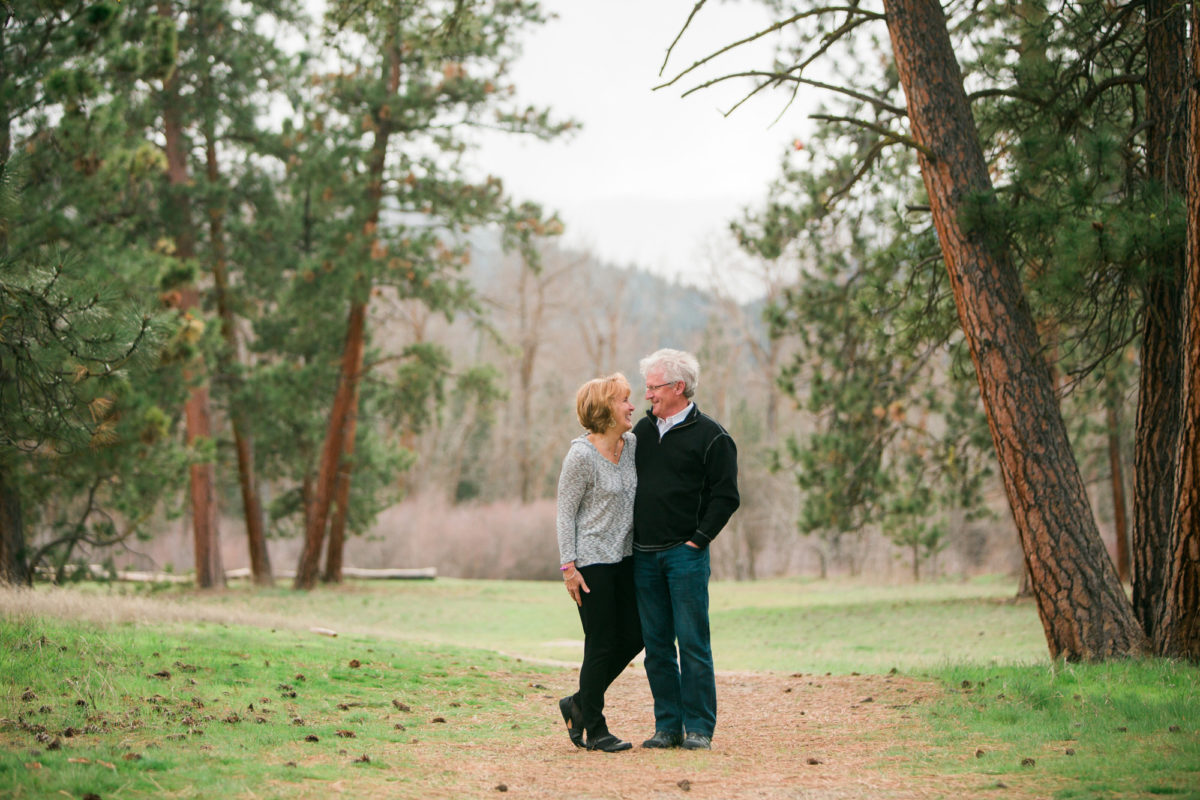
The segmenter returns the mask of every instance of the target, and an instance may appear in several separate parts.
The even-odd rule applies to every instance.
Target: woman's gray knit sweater
[[[633,524],[633,509],[637,481],[635,461],[636,439],[629,431],[622,435],[624,445],[618,463],[614,464],[603,456],[587,439],[586,434],[572,440],[560,473],[557,496],[557,532],[561,565],[573,561],[577,568],[599,563],[615,563],[632,554]]]

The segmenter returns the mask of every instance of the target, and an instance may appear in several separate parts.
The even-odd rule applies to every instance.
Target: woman
[[[636,487],[635,455],[636,441],[631,432],[634,406],[630,401],[631,387],[624,376],[619,373],[586,382],[577,392],[576,409],[579,421],[587,432],[572,441],[563,462],[557,493],[557,530],[562,575],[568,592],[577,605],[585,637],[578,692],[558,702],[571,739],[576,746],[610,753],[630,749],[632,744],[609,733],[603,712],[605,690],[643,647],[634,590],[632,566],[633,506]]]

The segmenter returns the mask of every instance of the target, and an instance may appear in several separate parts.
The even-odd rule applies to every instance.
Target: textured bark
[[[190,494],[193,516],[194,552],[197,587],[210,588],[226,585],[220,550],[215,481],[215,468],[211,461],[192,463],[190,467],[191,490]],[[208,390],[203,384],[192,389],[185,407],[185,416],[187,431],[186,439],[189,446],[194,446],[198,440],[211,438],[211,425]],[[195,302],[196,291],[188,291],[183,294]]]
[[[31,585],[31,576],[26,557],[23,517],[19,493],[12,483],[6,467],[0,463],[0,585]]]
[[[1200,147],[1193,141],[1190,151],[1187,174],[1187,223],[1186,271],[1184,299],[1183,363],[1181,432],[1177,454],[1176,507],[1167,549],[1168,559],[1162,616],[1155,640],[1156,649],[1162,655],[1200,661]],[[1200,3],[1192,1],[1192,89],[1189,100],[1192,130],[1200,130],[1200,34]]]
[[[315,585],[319,569],[319,560],[328,525],[329,515],[344,447],[350,408],[356,397],[356,388],[362,366],[366,309],[365,303],[354,302],[350,309],[338,383],[317,476],[306,518],[305,543],[301,553],[294,582],[295,589],[312,589]]]
[[[196,237],[193,226],[191,205],[187,193],[189,177],[181,111],[177,71],[162,81],[163,122],[168,184],[167,210],[170,227],[174,235],[175,255],[181,262],[194,258]],[[199,588],[224,587],[225,581],[220,552],[214,466],[212,462],[192,463],[190,470],[196,580]],[[211,439],[211,420],[209,412],[209,397],[202,360],[197,356],[184,374],[192,387],[185,406],[186,440],[190,447],[201,439]],[[181,290],[178,308],[186,318],[191,316],[191,311],[200,307],[199,292],[194,285]],[[175,14],[171,2],[160,2],[157,7],[158,14],[174,21]]]
[[[1184,250],[1160,254],[1145,288],[1133,478],[1132,575],[1134,611],[1150,639],[1156,639],[1165,591],[1166,556],[1174,504],[1176,451],[1181,405],[1181,365],[1182,305]],[[1164,194],[1183,194],[1187,154],[1187,121],[1181,110],[1186,91],[1187,69],[1186,7],[1175,0],[1148,0],[1145,7],[1147,18],[1147,162],[1150,175]]]
[[[933,217],[955,297],[959,318],[971,351],[1005,489],[1019,533],[1051,655],[1056,658],[1091,660],[1143,651],[1146,643],[1098,533],[1037,339],[1036,328],[1010,256],[1003,245],[989,240],[987,230],[964,231],[958,220],[968,204],[986,202],[992,188],[941,6],[936,0],[886,0],[887,21]]]
[[[1106,414],[1108,431],[1107,435],[1113,505],[1113,514],[1115,541],[1115,559],[1118,576],[1123,583],[1130,579],[1130,561],[1123,461],[1121,456],[1120,437],[1120,417],[1118,412],[1119,398],[1114,384],[1107,400]]]
[[[333,515],[330,528],[325,571],[322,580],[332,583],[340,583],[342,579],[343,556],[350,497],[351,482],[357,425],[358,393],[356,383],[355,394],[348,405],[343,447],[343,454],[339,466],[335,489]]]
[[[263,510],[254,467],[254,447],[247,415],[241,403],[230,403],[230,421],[234,440],[242,502],[248,542],[252,580],[258,586],[270,586],[274,584],[266,542]],[[216,302],[226,348],[220,367],[233,390],[240,386],[235,363],[240,349],[235,318],[229,301],[228,278],[223,227],[224,208],[211,208],[209,214],[210,239],[213,250],[212,267]],[[216,186],[220,177],[215,144],[211,133],[206,133],[206,155],[207,177],[212,185]]]
[[[1045,37],[1041,34],[1046,24],[1047,12],[1043,0],[1021,0],[1017,6],[1016,14],[1021,20],[1019,43],[1019,59],[1021,68],[1018,74],[1033,76],[1046,74],[1047,58]],[[1058,368],[1059,325],[1057,319],[1049,316],[1038,320],[1037,327],[1039,339],[1042,344],[1051,384],[1057,394],[1062,382],[1062,376]],[[1034,597],[1033,584],[1027,565],[1022,571],[1016,597],[1024,599]],[[1045,273],[1047,266],[1043,261],[1030,265],[1031,273],[1037,278]],[[1045,90],[1045,86],[1021,86],[1023,91],[1037,92]],[[1018,546],[1022,548],[1020,532],[1017,533]]]
[[[346,532],[347,512],[351,484],[349,471],[344,466],[339,472],[335,488],[335,497],[332,509],[332,518],[330,524],[325,567],[321,580],[326,583],[340,583],[343,577],[342,570],[344,563],[344,548]]]

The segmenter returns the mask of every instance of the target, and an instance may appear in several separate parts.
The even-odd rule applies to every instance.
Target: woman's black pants
[[[628,557],[617,563],[588,565],[579,569],[590,591],[582,595],[582,604],[578,609],[585,637],[584,654],[579,677],[579,690],[574,699],[582,713],[584,729],[591,741],[609,732],[603,713],[605,691],[643,648],[643,644],[633,581],[633,558]]]

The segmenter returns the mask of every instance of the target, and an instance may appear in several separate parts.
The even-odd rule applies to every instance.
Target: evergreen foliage
[[[848,561],[854,571],[865,532],[877,529],[910,554],[913,574],[972,518],[982,514],[980,490],[991,470],[990,446],[969,361],[965,355],[932,228],[908,206],[921,200],[915,162],[909,150],[884,147],[875,131],[846,131],[844,120],[862,117],[869,104],[855,99],[817,126],[814,136],[783,153],[781,173],[763,205],[732,226],[742,247],[755,255],[792,263],[796,280],[763,315],[775,337],[794,337],[798,348],[779,376],[788,395],[812,418],[812,430],[790,434],[776,455],[775,468],[792,470],[801,493],[798,530],[821,537],[830,559]],[[896,89],[894,73],[881,75]]]
[[[394,313],[482,316],[464,274],[471,227],[495,223],[510,232],[509,244],[535,254],[533,241],[562,230],[533,203],[512,203],[495,178],[475,181],[463,167],[473,125],[550,137],[573,126],[519,103],[505,76],[520,33],[544,20],[536,3],[471,4],[427,2],[331,3],[322,42],[299,43],[300,6],[288,0],[210,1],[187,5],[73,1],[3,8],[2,132],[5,175],[12,175],[11,150],[21,151],[21,201],[5,219],[7,253],[23,267],[5,266],[5,334],[18,346],[5,361],[5,446],[37,450],[48,441],[58,453],[88,451],[87,442],[140,447],[146,476],[158,469],[157,493],[143,494],[144,506],[115,526],[127,533],[156,513],[155,497],[178,491],[187,465],[216,464],[221,506],[235,506],[233,453],[253,436],[255,459],[239,480],[264,479],[277,534],[303,529],[335,387],[348,305],[373,302]],[[453,367],[442,345],[414,334],[411,344],[370,343],[355,408],[360,424],[352,450],[356,485],[344,518],[352,531],[361,531],[396,493],[396,478],[414,459],[400,442],[435,419],[453,380],[487,403],[486,369]],[[184,396],[212,386],[219,427],[181,447]],[[18,535],[55,539],[44,520],[29,519]],[[114,309],[141,308],[132,333]],[[24,509],[39,501],[31,481],[20,482]],[[111,467],[132,487],[138,470],[124,462]],[[139,432],[126,409],[139,409],[153,424]],[[67,499],[88,495],[77,486],[58,484]],[[42,334],[36,359],[19,347]],[[131,381],[133,355],[151,360]],[[6,473],[5,490],[17,491],[16,477]]]
[[[996,192],[967,201],[959,221],[967,233],[982,233],[1014,255],[1040,328],[1045,359],[1059,381],[1081,460],[1101,476],[1110,470],[1108,441],[1087,437],[1087,431],[1106,427],[1105,399],[1132,395],[1134,376],[1126,367],[1144,315],[1160,313],[1142,303],[1148,282],[1161,275],[1184,240],[1182,196],[1154,180],[1147,154],[1145,32],[1138,7],[1095,4],[1055,6],[1034,1],[947,8]],[[871,353],[891,368],[937,347],[958,351],[957,325],[936,246],[922,212],[925,203],[913,159],[895,152],[905,125],[903,104],[890,58],[866,63],[854,54],[883,52],[871,12],[857,8],[834,26],[839,11],[797,3],[769,3],[788,32],[773,69],[751,72],[756,87],[815,85],[836,91],[833,111],[819,109],[817,134],[785,157],[782,176],[765,204],[739,231],[745,248],[768,257],[798,260],[799,283],[782,307],[767,312],[777,331],[808,331],[800,361],[817,357],[823,368],[804,399],[819,419],[816,435],[791,440],[782,463],[793,463],[805,498],[800,517],[801,530],[856,530],[874,520],[896,531],[884,518],[930,494],[913,459],[883,460],[887,424],[872,424],[861,399],[868,394],[911,412],[930,383],[928,375],[905,386],[885,374],[859,375],[843,355]],[[970,376],[950,367],[967,361],[943,356],[931,362],[943,386],[967,388]],[[819,58],[839,79],[814,84],[804,70]],[[846,266],[811,267],[855,252],[866,231],[875,238]],[[980,420],[973,412],[966,441],[986,449]],[[844,354],[830,361],[823,348]]]
[[[61,580],[80,546],[103,547],[149,531],[142,525],[160,497],[172,488],[181,465],[179,452],[167,442],[171,418],[144,388],[155,383],[159,360],[172,326],[141,299],[116,292],[103,267],[89,268],[72,248],[31,248],[17,235],[0,258],[0,485],[5,513],[0,525],[5,541],[2,579],[27,584],[36,569],[51,569]],[[12,158],[1,168],[0,184],[5,194],[0,211],[0,226],[11,231],[18,199],[12,195],[12,172],[22,173]],[[26,539],[23,531],[42,529],[49,533],[35,545]]]

